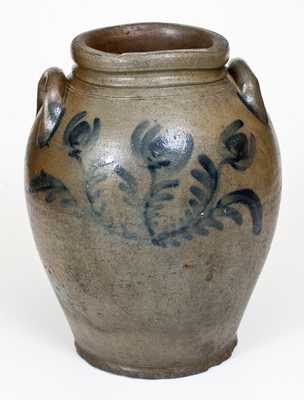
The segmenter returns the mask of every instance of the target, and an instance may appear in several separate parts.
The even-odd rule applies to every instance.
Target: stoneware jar
[[[279,206],[281,181],[279,153],[274,131],[264,106],[257,79],[243,60],[236,59],[227,64],[229,48],[225,38],[207,30],[180,25],[157,23],[143,23],[100,29],[81,34],[72,42],[72,53],[75,64],[72,74],[67,77],[57,68],[48,69],[39,81],[37,115],[27,147],[25,185],[28,208],[35,241],[44,266],[73,332],[78,353],[92,365],[118,374],[148,378],[178,377],[201,372],[229,358],[236,344],[238,326],[268,252],[273,235]]]

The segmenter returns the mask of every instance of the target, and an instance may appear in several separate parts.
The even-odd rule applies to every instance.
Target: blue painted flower
[[[134,130],[131,137],[131,147],[136,156],[140,158],[144,161],[144,165],[150,169],[156,169],[165,168],[169,171],[176,171],[181,169],[187,162],[191,156],[193,148],[193,140],[191,134],[187,133],[180,129],[168,130],[164,132],[161,132],[162,128],[158,123],[151,126],[149,121],[142,121]]]
[[[255,138],[251,133],[249,137],[243,133],[237,131],[243,126],[243,122],[240,120],[235,120],[222,132],[221,139],[221,147],[220,152],[224,158],[223,163],[231,165],[234,169],[238,170],[243,171],[250,167],[253,161],[255,154],[256,147]]]
[[[63,142],[68,151],[69,156],[79,161],[81,160],[81,153],[86,149],[95,144],[99,137],[100,128],[101,126],[99,117],[93,120],[92,128],[86,120],[81,121],[88,113],[84,111],[75,115],[67,125],[64,132]]]

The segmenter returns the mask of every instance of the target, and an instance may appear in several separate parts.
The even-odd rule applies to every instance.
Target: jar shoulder
[[[191,87],[152,89],[121,89],[94,87],[77,80],[71,80],[67,86],[67,91],[62,109],[57,122],[52,125],[57,127],[48,140],[41,140],[45,132],[41,129],[42,111],[38,113],[30,136],[27,153],[27,169],[30,180],[31,171],[42,169],[61,170],[71,174],[81,173],[79,168],[81,157],[85,158],[88,165],[98,158],[102,164],[112,162],[116,165],[123,158],[131,169],[138,169],[138,157],[146,157],[134,153],[134,148],[139,147],[143,140],[146,145],[145,150],[154,143],[157,138],[161,138],[157,152],[169,150],[184,157],[191,146],[191,156],[187,163],[195,162],[201,154],[205,154],[216,163],[223,162],[222,158],[241,159],[227,164],[225,170],[229,177],[228,165],[233,164],[231,170],[243,169],[241,157],[253,157],[250,151],[255,153],[249,170],[233,180],[251,176],[257,185],[263,182],[265,194],[274,185],[279,187],[281,178],[279,149],[271,122],[263,123],[242,101],[235,86],[228,78],[211,84],[199,85]]]

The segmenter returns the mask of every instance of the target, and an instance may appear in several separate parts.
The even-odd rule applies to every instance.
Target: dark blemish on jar
[[[210,282],[213,278],[213,271],[212,270],[208,272],[206,278],[204,279],[208,282]]]
[[[214,274],[216,271],[216,267],[212,266],[210,266],[207,270],[207,274],[205,279],[208,283],[209,282],[212,280],[213,280],[214,276]],[[208,266],[208,263],[207,264]]]

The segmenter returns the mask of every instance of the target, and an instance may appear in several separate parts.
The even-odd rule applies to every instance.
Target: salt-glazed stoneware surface
[[[39,81],[37,115],[27,146],[25,183],[28,208],[35,240],[44,266],[72,329],[78,353],[92,365],[119,374],[144,378],[172,378],[201,372],[229,358],[237,342],[236,331],[268,252],[273,235],[279,206],[281,182],[279,152],[274,132],[262,99],[257,79],[244,61],[237,59],[228,62],[228,43],[221,35],[203,29],[172,24],[143,23],[95,30],[80,35],[72,42],[72,52],[75,63],[72,74],[67,78],[57,67],[47,70]]]

